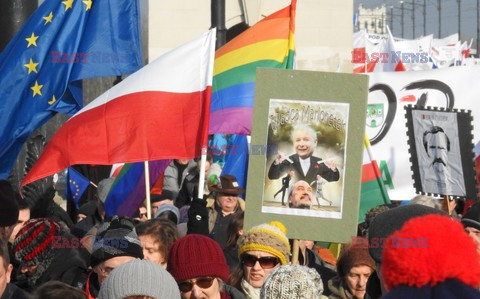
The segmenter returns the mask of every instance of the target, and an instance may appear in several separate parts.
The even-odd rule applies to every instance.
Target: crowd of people
[[[75,221],[65,222],[63,217],[31,218],[28,204],[5,179],[0,181],[0,299],[21,298],[109,298],[113,299],[138,298],[286,299],[291,298],[480,298],[480,203],[473,204],[464,214],[448,213],[435,199],[428,197],[415,198],[409,205],[375,207],[367,213],[365,222],[359,225],[358,236],[353,242],[343,245],[338,259],[327,249],[312,241],[299,240],[299,257],[292,261],[293,241],[288,238],[288,229],[280,220],[261,224],[244,231],[243,224],[245,200],[239,197],[245,193],[233,175],[219,175],[214,182],[207,176],[204,187],[206,198],[197,198],[199,166],[194,162],[177,160],[167,168],[162,193],[151,196],[151,215],[147,215],[146,203],[139,207],[136,217],[105,216],[104,199],[113,183],[109,178],[99,184],[97,198],[83,204],[77,211]],[[308,192],[292,187],[285,191],[291,205],[294,193]],[[214,163],[208,158],[209,168]]]

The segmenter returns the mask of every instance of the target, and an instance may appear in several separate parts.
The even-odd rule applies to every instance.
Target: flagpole
[[[151,206],[150,201],[151,203],[150,194],[150,186],[149,169],[149,165],[148,161],[144,161],[145,171],[145,180],[146,198],[146,203],[147,215],[147,219],[151,219]]]
[[[205,177],[205,173],[207,148],[206,146],[202,146],[201,154],[200,167],[199,179],[198,190],[198,198],[203,199],[204,193]]]

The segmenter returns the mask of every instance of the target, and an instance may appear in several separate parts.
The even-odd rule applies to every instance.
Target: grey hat
[[[177,219],[177,224],[179,223],[180,217],[180,213],[179,209],[175,206],[171,204],[164,204],[160,206],[156,212],[154,218],[156,218],[161,214],[164,212],[169,211],[173,212],[176,215]]]
[[[172,276],[162,267],[150,261],[144,260],[136,259],[117,267],[110,273],[102,285],[98,297],[100,299],[115,299],[124,298],[130,296],[149,296],[158,299],[175,299],[180,298],[180,293],[176,282]]]
[[[405,222],[415,217],[431,214],[436,214],[447,215],[444,211],[426,206],[417,204],[408,205],[396,207],[377,215],[372,221],[369,228],[368,234],[369,254],[377,263],[381,263],[383,250],[386,245],[387,238],[394,232],[402,228]]]
[[[98,184],[97,190],[97,194],[99,199],[102,203],[105,203],[106,198],[112,186],[115,179],[114,177],[110,178],[109,178],[101,180]]]
[[[293,264],[295,265],[284,265],[275,269],[267,278],[261,289],[260,296],[261,299],[282,299],[299,298],[320,299],[324,290],[323,284],[320,276],[317,271],[306,266],[299,265]]]

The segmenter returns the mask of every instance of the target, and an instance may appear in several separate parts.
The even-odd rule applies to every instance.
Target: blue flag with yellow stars
[[[78,210],[78,202],[89,185],[90,181],[81,174],[71,167],[69,167],[67,172],[66,185],[66,196],[67,200],[72,200],[75,204]]]
[[[55,114],[59,112],[71,115],[78,111],[83,105],[82,93],[80,80],[95,77],[120,75],[136,72],[142,65],[138,0],[47,0],[38,8],[0,54],[0,178],[7,178],[22,146],[32,131],[41,126]]]

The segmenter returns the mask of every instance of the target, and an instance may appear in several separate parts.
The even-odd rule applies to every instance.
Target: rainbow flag
[[[364,143],[364,150],[362,170],[360,203],[359,214],[359,224],[365,220],[365,215],[367,211],[376,206],[386,204],[390,204],[390,200],[379,168],[377,162],[373,159],[370,147],[370,143],[368,138],[365,134]]]
[[[262,67],[292,69],[294,54],[294,37],[296,0],[292,0],[290,5],[263,19],[216,51],[215,56],[210,115],[209,134],[251,134],[252,116],[256,71],[256,67]]]
[[[137,162],[135,163],[128,163],[123,166],[120,172],[115,179],[105,201],[105,212],[108,217],[115,215],[133,217],[138,208],[145,199],[146,195],[145,180],[145,169],[144,162]],[[149,161],[149,168],[150,188],[163,173],[165,169],[172,161],[168,159],[166,160]]]

